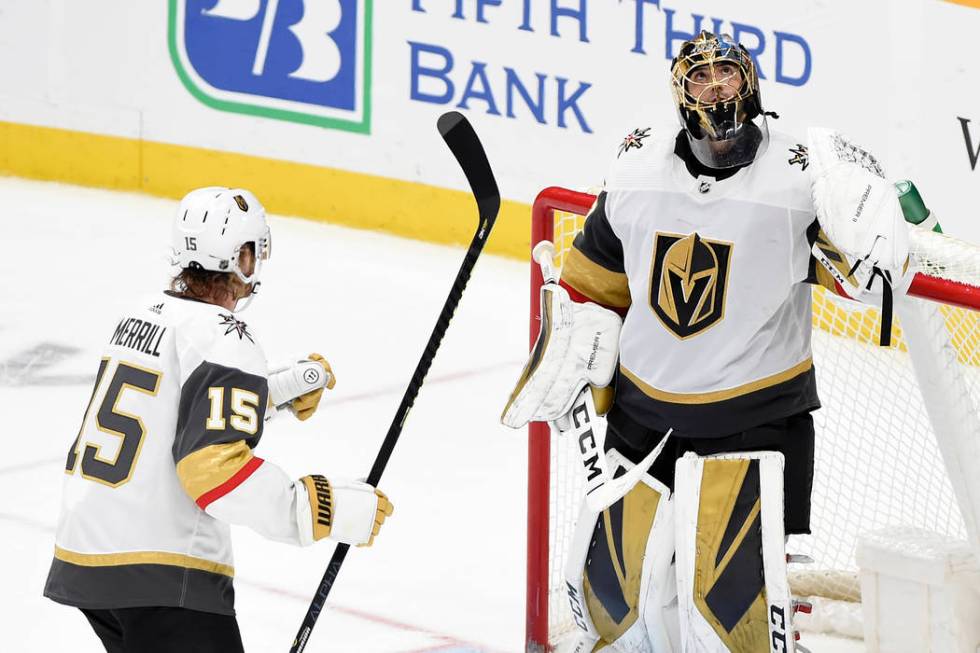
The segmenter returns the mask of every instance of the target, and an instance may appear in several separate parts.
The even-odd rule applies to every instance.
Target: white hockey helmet
[[[181,201],[174,222],[172,238],[175,264],[183,269],[192,268],[235,274],[242,282],[252,285],[252,294],[257,290],[262,262],[270,257],[271,249],[271,236],[264,207],[251,192],[240,188],[206,187],[189,192]],[[250,275],[246,275],[240,265],[240,252],[249,242],[254,246],[255,264]],[[237,309],[243,309],[247,303]]]

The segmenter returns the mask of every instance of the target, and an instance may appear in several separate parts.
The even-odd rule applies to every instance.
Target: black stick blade
[[[463,170],[477,202],[481,219],[492,225],[500,208],[500,197],[498,188],[484,149],[475,131],[463,114],[455,111],[450,111],[440,116],[437,123],[438,130]]]

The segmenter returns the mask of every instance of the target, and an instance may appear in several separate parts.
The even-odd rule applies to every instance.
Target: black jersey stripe
[[[612,229],[607,213],[606,204],[607,193],[603,191],[598,195],[594,205],[586,217],[583,229],[576,236],[573,242],[574,247],[584,254],[589,260],[611,272],[625,273],[624,255],[621,241]]]
[[[632,380],[636,377],[620,368],[616,377],[616,404],[631,420],[648,428],[664,432],[672,427],[681,436],[697,438],[725,436],[782,418],[820,408],[814,368],[810,366],[800,373],[779,382],[733,397],[717,401],[679,403],[652,396],[648,393],[649,387],[643,388]]]
[[[155,606],[184,608],[234,616],[234,592],[232,579],[229,575],[169,564],[128,564],[108,566],[84,566],[53,558],[43,595],[59,603],[81,608],[108,609]]]
[[[248,373],[236,368],[228,367],[204,360],[191,374],[182,387],[178,410],[178,420],[172,451],[175,464],[196,451],[215,444],[222,444],[243,440],[252,448],[257,445],[262,435],[268,398],[268,383],[265,377]],[[232,419],[236,414],[233,408],[235,390],[255,395],[258,399],[249,405],[255,410],[256,420],[254,432],[240,430],[242,419]],[[207,423],[212,412],[212,395],[208,392],[213,388],[220,388],[222,401],[221,412],[224,426],[217,428]]]

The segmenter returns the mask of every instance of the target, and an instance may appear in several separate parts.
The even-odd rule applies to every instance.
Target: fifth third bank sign
[[[182,82],[198,100],[216,109],[366,133],[370,131],[370,0],[169,0],[169,33],[171,57]]]

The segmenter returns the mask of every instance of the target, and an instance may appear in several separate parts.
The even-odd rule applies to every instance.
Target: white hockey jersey
[[[753,163],[727,178],[694,177],[676,152],[676,131],[662,136],[638,129],[625,142],[593,210],[565,260],[561,283],[579,296],[624,312],[615,407],[643,427],[663,431],[669,428],[690,437],[718,437],[819,407],[810,347],[811,307],[809,283],[821,275],[814,268],[811,247],[819,235],[811,199],[805,147],[795,140],[773,133],[767,150]]]
[[[173,606],[233,615],[233,559],[228,523],[244,524],[270,539],[304,545],[329,533],[314,517],[330,509],[329,485],[319,476],[292,481],[277,467],[252,453],[261,438],[268,399],[267,368],[264,355],[246,324],[224,308],[166,293],[148,296],[120,319],[102,357],[89,406],[68,456],[54,558],[44,592],[46,597],[69,605],[91,608]]]

